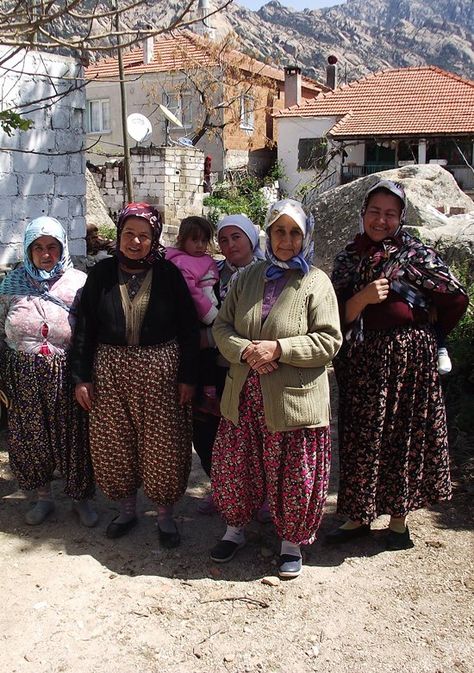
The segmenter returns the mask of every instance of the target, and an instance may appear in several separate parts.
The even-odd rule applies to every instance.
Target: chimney
[[[284,103],[285,107],[289,107],[301,104],[302,99],[301,90],[301,82],[302,78],[301,73],[301,68],[298,66],[286,66],[284,70],[285,72],[284,90],[285,98]]]
[[[146,65],[150,63],[154,60],[154,40],[153,36],[149,36],[144,39],[143,44],[143,63]],[[151,28],[148,25],[147,28]]]
[[[337,63],[338,61],[336,55],[330,55],[327,60],[328,64],[326,70],[326,84],[328,88],[333,89],[337,88]]]
[[[210,0],[199,0],[198,4],[197,15],[201,20],[195,24],[195,32],[206,37],[210,40],[215,40],[215,28],[210,25],[211,18],[208,15],[213,11],[210,6]]]

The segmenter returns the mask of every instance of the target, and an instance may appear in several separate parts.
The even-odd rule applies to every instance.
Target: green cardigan
[[[221,403],[221,414],[236,425],[238,421],[239,395],[251,368],[241,360],[242,353],[252,340],[278,340],[282,350],[277,369],[260,377],[266,424],[271,432],[292,430],[304,427],[319,427],[328,425],[330,418],[329,386],[326,369],[342,343],[337,300],[330,280],[323,271],[313,267],[306,276],[297,270],[289,272],[290,277],[263,325],[261,319],[264,289],[264,276],[268,263],[262,262],[251,267],[239,276],[226,298],[214,323],[213,332],[218,349],[230,364]]]

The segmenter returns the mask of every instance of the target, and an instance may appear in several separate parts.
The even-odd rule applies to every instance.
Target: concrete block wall
[[[189,215],[203,215],[203,183],[204,155],[202,151],[195,148],[172,147],[140,148],[131,152],[131,169],[135,201],[145,201],[157,207],[163,218],[163,242],[167,245],[174,244],[180,220]],[[104,201],[114,216],[119,212],[124,202],[123,168],[115,163],[105,164],[104,169],[94,175]]]
[[[85,198],[86,190],[84,149],[85,145],[84,121],[85,101],[85,90],[75,88],[82,74],[82,65],[72,58],[39,52],[21,52],[13,54],[4,47],[0,47],[0,99],[3,110],[13,109],[34,122],[33,128],[27,131],[16,131],[10,136],[0,128],[0,265],[9,265],[23,258],[22,242],[25,226],[32,219],[41,215],[55,216],[67,230],[71,255],[85,255]]]

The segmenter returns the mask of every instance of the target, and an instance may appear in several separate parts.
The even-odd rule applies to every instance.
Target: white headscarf
[[[259,228],[246,216],[242,214],[236,214],[232,215],[226,215],[217,223],[217,237],[222,229],[229,226],[235,226],[245,233],[251,243],[253,256],[259,259],[264,259],[263,251],[260,249],[259,240]]]

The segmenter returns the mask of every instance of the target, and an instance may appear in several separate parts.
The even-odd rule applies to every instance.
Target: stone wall
[[[10,136],[0,128],[0,264],[7,265],[17,262],[23,255],[22,243],[25,226],[32,219],[41,215],[48,215],[58,218],[67,230],[71,254],[85,255],[85,198],[86,188],[84,155],[82,151],[85,139],[83,119],[85,107],[85,94],[83,89],[77,89],[77,78],[82,77],[82,67],[75,59],[38,52],[20,52],[10,56],[7,48],[0,47],[0,98],[3,111],[13,109],[34,122],[33,128],[27,131],[16,131]]]
[[[204,155],[202,151],[194,148],[172,146],[164,147],[139,148],[132,150],[131,161],[131,169],[135,201],[144,201],[156,206],[161,213],[164,221],[163,240],[165,244],[174,243],[180,221],[185,217],[191,215],[203,215],[203,181]],[[122,163],[111,162],[100,168],[96,167],[93,174],[102,196],[114,219],[124,203],[124,179]]]

